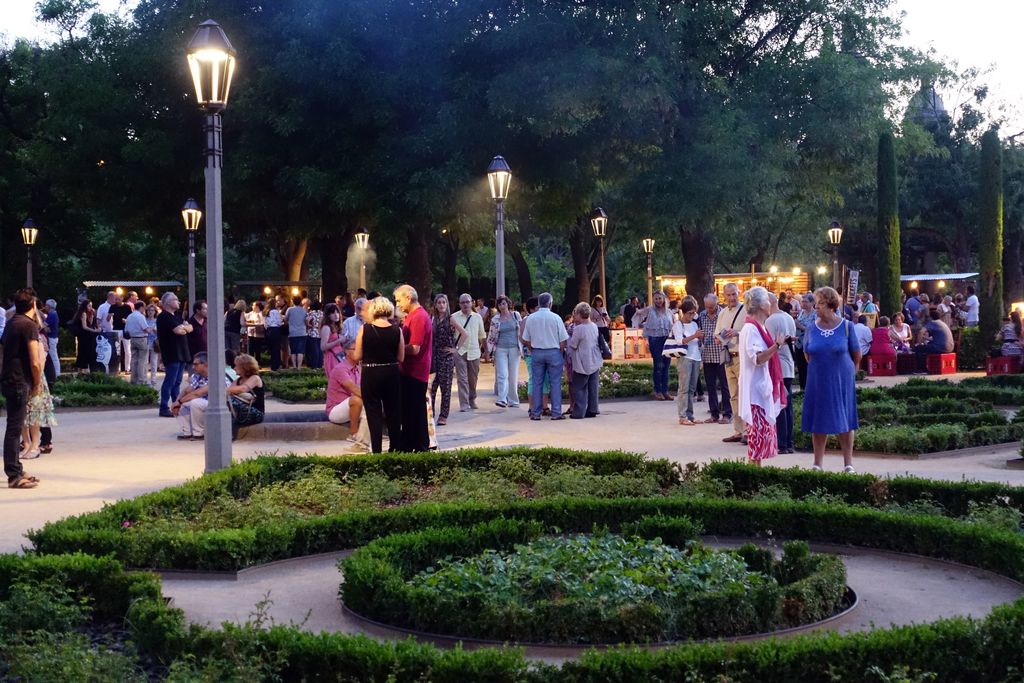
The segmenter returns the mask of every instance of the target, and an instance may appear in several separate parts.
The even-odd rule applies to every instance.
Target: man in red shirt
[[[418,295],[415,289],[408,285],[402,285],[393,292],[397,306],[404,314],[402,325],[405,342],[405,357],[400,366],[401,380],[402,430],[398,450],[408,452],[427,451],[429,447],[429,435],[427,422],[426,399],[432,352],[432,324],[430,316],[418,302]]]

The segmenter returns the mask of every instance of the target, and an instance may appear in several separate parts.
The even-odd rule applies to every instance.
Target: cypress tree
[[[878,243],[880,259],[878,269],[878,288],[877,297],[884,307],[882,314],[891,314],[899,310],[901,305],[901,254],[896,161],[893,135],[889,132],[883,132],[879,138],[877,169],[877,211]]]
[[[982,137],[979,176],[979,206],[980,230],[979,239],[980,285],[977,293],[980,299],[980,332],[985,344],[994,343],[994,339],[1000,328],[1003,315],[1003,277],[1002,268],[1003,246],[1003,202],[1001,145],[996,129],[989,129]]]

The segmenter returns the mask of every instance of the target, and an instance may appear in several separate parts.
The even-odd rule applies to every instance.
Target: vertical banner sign
[[[859,286],[859,271],[851,269],[849,272],[846,296],[846,302],[853,305]]]

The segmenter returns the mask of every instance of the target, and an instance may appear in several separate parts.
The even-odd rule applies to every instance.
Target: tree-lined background
[[[228,280],[322,278],[328,295],[354,287],[350,248],[357,228],[368,226],[375,255],[370,281],[382,289],[406,280],[422,291],[493,293],[493,210],[483,174],[492,155],[504,154],[515,173],[507,213],[508,289],[517,299],[547,289],[570,304],[596,293],[597,247],[587,216],[599,204],[609,213],[608,280],[612,304],[645,289],[642,237],[656,237],[656,272],[685,274],[693,294],[709,290],[712,274],[827,262],[825,229],[832,218],[845,224],[842,260],[863,270],[869,287],[894,293],[888,240],[899,233],[903,272],[979,269],[980,224],[993,212],[981,198],[981,135],[1000,122],[987,114],[989,93],[977,73],[959,73],[900,44],[900,28],[885,0],[724,0],[718,1],[554,0],[141,0],[127,19],[98,12],[90,0],[43,0],[38,14],[60,37],[46,46],[22,40],[0,51],[0,287],[7,293],[23,282],[24,252],[18,228],[28,215],[41,226],[34,279],[44,294],[68,301],[83,279],[185,278],[185,236],[178,211],[187,196],[202,200],[202,130],[184,59],[184,49],[200,20],[215,18],[239,52],[239,65],[225,119],[225,263]],[[1020,297],[1024,172],[1013,137],[989,139],[1002,151],[1005,297]],[[896,192],[879,192],[880,151],[895,158]],[[933,94],[935,85],[959,84],[965,95],[946,110]]]

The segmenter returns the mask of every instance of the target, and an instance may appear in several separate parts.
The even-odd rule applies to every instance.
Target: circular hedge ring
[[[836,555],[811,555],[806,542],[787,542],[780,561],[770,551],[748,544],[734,552],[710,550],[695,540],[701,529],[689,519],[658,516],[622,525],[623,537],[603,531],[569,536],[542,536],[542,523],[499,519],[469,527],[433,528],[411,533],[393,535],[374,541],[341,562],[345,578],[341,593],[345,606],[359,617],[403,629],[458,638],[569,645],[633,642],[659,643],[760,634],[821,621],[841,611],[847,591],[845,565]]]

